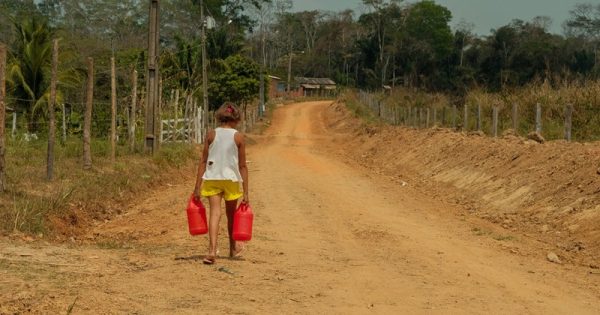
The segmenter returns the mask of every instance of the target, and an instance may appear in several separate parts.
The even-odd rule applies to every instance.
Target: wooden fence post
[[[179,109],[178,104],[179,106],[180,92],[178,88],[175,92],[174,112],[174,125],[173,123],[174,133],[172,137],[174,143],[175,142],[177,141],[177,136],[179,132],[178,127],[178,119]]]
[[[195,115],[195,110],[198,106],[198,100],[196,99],[194,99],[192,105],[192,107],[190,113],[189,120],[190,138],[189,140],[190,144],[193,144],[195,140],[194,140],[196,136],[193,124]]]
[[[447,113],[447,106],[444,106],[442,110],[441,126],[444,127],[446,123]]]
[[[54,163],[54,150],[56,129],[55,112],[56,95],[57,85],[57,78],[58,56],[58,40],[54,38],[53,43],[52,58],[51,73],[50,94],[50,98],[48,104],[48,110],[49,126],[48,139],[47,162],[47,180],[52,182],[54,175],[53,177]]]
[[[455,129],[456,129],[457,112],[457,108],[456,105],[453,105],[452,108],[452,128]]]
[[[514,102],[512,108],[512,123],[515,134],[518,134],[518,126],[519,128],[518,119],[518,106],[517,102]]]
[[[433,111],[433,122],[432,126],[435,127],[437,126],[437,108],[434,108]]]
[[[463,127],[464,131],[468,131],[468,106],[466,103],[464,106],[464,110]]]
[[[573,105],[571,104],[567,104],[565,110],[565,139],[569,142],[571,142],[572,138],[572,123]]]
[[[11,136],[13,140],[16,136],[17,122],[17,115],[16,111],[14,111],[12,117],[12,125]]]
[[[419,128],[419,108],[416,108],[415,106],[414,113],[414,128],[417,129]]]
[[[5,165],[5,129],[6,101],[6,65],[7,53],[6,46],[0,43],[0,192],[4,192],[6,190],[5,173],[6,172]]]
[[[111,127],[110,131],[111,135],[110,136],[111,148],[110,155],[111,163],[115,164],[116,158],[116,116],[117,106],[116,102],[117,98],[116,91],[116,73],[115,58],[113,55],[110,60],[111,64]]]
[[[482,127],[482,107],[480,103],[479,102],[477,109],[477,131],[481,131]]]
[[[430,110],[429,106],[426,110],[426,128],[429,128],[430,126]]]
[[[65,144],[67,140],[67,128],[66,119],[67,121],[66,112],[66,105],[63,101],[62,108],[62,143]]]
[[[492,125],[493,131],[493,136],[496,137],[498,136],[498,117],[499,111],[497,106],[494,106],[493,109],[493,127]]]
[[[542,130],[542,112],[541,105],[542,104],[538,103],[536,105],[536,133],[540,134],[541,136]]]
[[[84,169],[88,170],[92,167],[91,144],[91,126],[93,105],[94,75],[94,61],[91,57],[87,59],[88,63],[88,74],[87,81],[86,102],[86,106],[84,118],[83,143],[83,149]]]
[[[131,106],[129,129],[129,136],[130,152],[133,153],[135,152],[135,136],[136,128],[137,94],[137,89],[138,73],[135,68],[132,73],[132,99]]]

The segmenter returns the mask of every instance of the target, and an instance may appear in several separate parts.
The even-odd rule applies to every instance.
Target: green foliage
[[[198,89],[202,79],[202,63],[201,46],[198,41],[188,41],[179,36],[175,36],[175,45],[176,49],[167,51],[163,55],[162,69],[164,81],[171,83],[174,88],[180,88],[186,91],[193,92]]]
[[[48,91],[49,85],[49,71],[52,53],[51,39],[52,35],[46,22],[37,17],[33,17],[15,25],[15,30],[18,35],[13,46],[14,47],[8,73],[9,80],[9,90],[15,99],[13,103],[16,105],[17,110],[28,113],[30,122],[33,123],[34,117],[34,110],[36,106]]]
[[[257,97],[259,92],[260,68],[258,64],[250,59],[240,55],[236,55],[227,58],[223,61],[218,62],[216,73],[212,76],[209,93],[210,92],[213,109],[219,106],[226,101],[230,101],[244,106]]]
[[[453,36],[449,23],[452,18],[451,12],[446,8],[437,4],[433,1],[421,1],[412,6],[406,16],[406,30],[407,36],[411,38],[414,46],[413,50],[418,54],[432,55],[435,60],[443,60],[452,52]]]

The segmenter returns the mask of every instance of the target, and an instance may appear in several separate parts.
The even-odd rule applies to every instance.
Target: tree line
[[[214,107],[226,100],[247,104],[257,98],[262,74],[268,73],[286,78],[290,86],[295,76],[332,78],[340,85],[364,89],[403,86],[422,90],[464,95],[474,88],[496,91],[518,87],[535,81],[557,83],[592,80],[599,78],[600,5],[582,3],[572,8],[568,21],[564,21],[564,35],[554,34],[549,31],[552,20],[546,17],[538,17],[530,21],[515,20],[482,36],[474,35],[472,24],[463,22],[451,27],[452,12],[434,1],[363,0],[363,13],[347,10],[338,12],[314,11],[294,12],[292,0],[204,0],[204,6],[209,17],[207,42],[210,104]],[[85,91],[86,58],[91,57],[97,62],[96,101],[109,103],[110,99],[110,56],[116,56],[119,103],[126,103],[126,91],[131,90],[130,73],[136,69],[141,76],[139,82],[144,82],[147,48],[148,0],[5,0],[0,3],[0,42],[8,44],[8,104],[25,115],[28,129],[35,132],[45,120],[49,87],[51,39],[60,38],[61,50],[57,100],[71,107],[71,122],[76,125],[82,120]],[[202,82],[200,32],[205,23],[200,18],[200,0],[161,0],[161,74],[165,91],[177,89],[183,93],[200,99]],[[109,106],[99,106],[93,111],[98,132],[105,133],[108,129]]]
[[[452,12],[434,1],[363,0],[364,13],[358,14],[350,10],[339,12],[314,11],[292,12],[292,1],[282,0],[264,5],[257,19],[266,35],[256,32],[249,37],[250,49],[256,60],[260,60],[261,43],[267,41],[267,63],[269,70],[285,77],[288,70],[287,63],[293,56],[293,75],[334,78],[340,84],[362,88],[379,89],[383,86],[403,86],[462,95],[472,88],[483,88],[494,91],[521,86],[530,82],[547,80],[554,82],[597,79],[600,74],[599,56],[600,32],[600,4],[577,4],[570,12],[570,18],[563,23],[564,35],[554,34],[549,31],[551,23],[562,23],[541,15],[530,21],[514,20],[506,25],[493,29],[489,35],[479,36],[473,32],[474,25],[463,21],[451,27]]]
[[[53,39],[59,39],[61,47],[57,102],[68,107],[71,132],[81,132],[86,95],[87,59],[94,58],[96,68],[94,102],[100,106],[94,106],[94,134],[106,135],[110,126],[110,105],[111,97],[110,60],[114,55],[116,62],[117,82],[120,108],[120,121],[124,119],[132,88],[131,76],[134,70],[139,73],[140,101],[143,105],[143,100],[147,62],[147,45],[149,0],[7,0],[0,3],[0,42],[8,45],[7,94],[7,104],[20,114],[28,132],[41,132],[47,123],[47,105],[50,85],[51,43]],[[264,0],[206,0],[203,5],[210,18],[207,24],[207,42],[209,57],[209,84],[210,104],[213,109],[225,101],[232,101],[244,105],[250,103],[258,95],[260,67],[245,52],[245,35],[255,24],[246,11],[261,4]],[[182,99],[193,98],[202,99],[202,84],[200,31],[204,24],[200,18],[200,0],[162,0],[160,10],[161,80],[165,95],[172,90],[180,90]]]

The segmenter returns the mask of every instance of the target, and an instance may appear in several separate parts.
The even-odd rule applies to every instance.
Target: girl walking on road
[[[235,128],[241,120],[240,110],[232,103],[226,103],[217,110],[215,115],[220,127],[208,132],[204,146],[198,172],[194,193],[195,198],[199,201],[200,195],[208,198],[210,211],[209,228],[209,254],[204,258],[203,263],[208,264],[214,264],[217,256],[217,240],[221,215],[221,200],[225,200],[229,237],[230,257],[235,258],[240,257],[243,250],[242,245],[235,241],[232,236],[233,230],[233,218],[240,199],[242,203],[249,203],[248,190],[248,171],[246,163],[246,156],[244,135],[238,132]],[[240,191],[240,182],[243,187]]]

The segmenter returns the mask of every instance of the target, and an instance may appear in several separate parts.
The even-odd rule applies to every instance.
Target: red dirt
[[[404,180],[434,198],[458,205],[467,210],[467,214],[485,219],[505,229],[542,242],[547,250],[555,251],[567,260],[585,266],[600,266],[600,143],[568,143],[564,141],[555,141],[542,144],[522,138],[507,136],[498,139],[456,132],[446,129],[416,130],[408,128],[384,126],[366,126],[348,112],[343,104],[337,103],[330,108],[327,115],[330,128],[347,135],[341,139],[354,149],[346,151],[341,155],[376,173],[391,177],[398,181]]]
[[[192,237],[187,234],[184,207],[193,185],[191,178],[176,181],[126,209],[111,221],[96,225],[86,237],[64,244],[0,240],[0,313],[65,313],[72,306],[73,314],[154,313],[175,314],[361,314],[502,313],[507,314],[600,313],[599,275],[589,268],[546,262],[544,245],[520,232],[506,231],[492,223],[470,216],[463,206],[443,201],[456,196],[465,201],[478,198],[467,190],[470,186],[457,190],[442,174],[444,159],[416,154],[398,144],[397,135],[416,146],[438,137],[461,140],[463,136],[441,132],[428,133],[392,129],[381,131],[370,137],[356,128],[361,125],[350,118],[340,106],[332,107],[328,101],[288,105],[276,110],[271,128],[250,149],[250,196],[256,216],[254,236],[242,261],[219,258],[216,266],[203,266],[198,259],[206,252],[206,237]],[[220,252],[227,253],[227,242],[221,237]],[[385,168],[373,167],[375,161],[385,161]],[[488,207],[473,213],[497,213]],[[459,150],[439,144],[438,150]],[[463,160],[465,165],[475,165],[474,160]],[[380,145],[367,144],[367,139]]]

